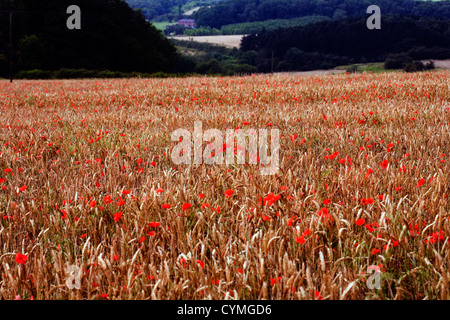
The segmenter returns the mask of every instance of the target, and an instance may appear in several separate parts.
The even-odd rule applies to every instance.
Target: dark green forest
[[[287,19],[279,19],[260,21],[239,23],[227,25],[222,26],[220,30],[222,35],[243,34],[247,34],[258,33],[263,30],[270,31],[275,30],[280,28],[284,28],[302,26],[312,23],[325,20],[331,20],[331,18],[324,16],[303,16],[299,18]]]
[[[303,25],[284,28],[279,19],[271,20],[276,28],[265,30],[265,24],[255,24],[255,33],[244,38],[240,50],[187,41],[171,41],[145,19],[141,11],[130,8],[124,0],[44,0],[0,0],[0,77],[7,78],[9,74],[9,58],[11,53],[14,78],[66,78],[186,75],[192,74],[225,75],[262,72],[326,69],[359,63],[386,61],[386,68],[404,68],[406,64],[420,67],[416,60],[450,58],[450,21],[447,17],[449,2],[435,3],[414,2],[409,0],[389,1],[391,10],[397,15],[382,14],[381,30],[368,30],[366,23],[368,16],[365,0],[344,0],[276,1],[280,5],[300,2],[308,6],[317,5],[316,9],[306,10],[305,14],[324,14],[315,19],[306,21]],[[69,15],[65,9],[75,3],[82,8],[80,30],[69,30],[66,25]],[[255,8],[271,4],[270,0],[250,1],[231,0],[220,2],[217,7],[232,3],[258,4]],[[337,4],[346,16],[358,13],[359,17],[336,18]],[[411,16],[422,4],[427,8],[433,8],[419,15]],[[10,11],[13,15],[11,51],[9,44]],[[242,8],[241,15],[246,16],[246,9]],[[245,22],[243,27],[253,27]],[[387,7],[381,6],[383,14]]]
[[[390,54],[404,54],[412,59],[445,59],[450,58],[450,21],[402,16],[387,16],[382,18],[382,28],[378,30],[369,30],[366,25],[366,18],[350,18],[338,21],[324,21],[302,27],[296,27],[250,35],[244,38],[240,49],[245,52],[253,52],[257,54],[257,67],[260,72],[271,72],[273,62],[275,71],[326,69],[347,64],[385,61]]]
[[[337,20],[353,17],[360,17],[365,15],[367,8],[371,5],[378,5],[384,15],[402,15],[421,16],[442,19],[450,19],[450,1],[439,1],[435,2],[427,1],[401,0],[228,0],[219,3],[210,8],[203,8],[194,14],[195,19],[198,26],[206,26],[219,29],[225,25],[247,22],[262,21],[273,19],[288,19],[297,18],[303,16],[325,16]]]
[[[191,5],[188,7],[201,6],[208,6],[213,5],[222,0],[125,0],[130,6],[135,9],[139,8],[146,19],[153,21],[165,21],[163,20],[171,21],[179,19],[182,17],[183,9],[187,5]]]
[[[139,72],[152,73],[160,71],[167,72],[175,72],[182,69],[180,65],[180,57],[174,45],[149,23],[144,18],[141,13],[132,9],[122,0],[12,0],[0,0],[0,76],[6,77],[8,73],[9,35],[9,11],[13,9],[13,45],[12,49],[15,73],[22,70],[40,69],[45,70],[57,70],[62,68],[77,69],[83,68],[87,69],[108,70],[124,72]],[[81,30],[69,30],[65,24],[70,14],[66,13],[67,8],[75,3],[82,9],[81,20]]]
[[[177,11],[182,8],[180,7],[189,1],[187,0],[150,0],[152,1],[144,0],[125,0],[131,8],[137,8],[141,9],[142,13],[146,19],[151,20],[157,17],[162,16],[166,16],[172,14],[175,16],[178,12]]]

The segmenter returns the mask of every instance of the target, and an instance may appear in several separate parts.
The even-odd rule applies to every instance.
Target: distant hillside
[[[282,28],[301,26],[325,20],[331,20],[331,18],[324,16],[302,16],[304,17],[289,19],[280,19],[240,23],[222,26],[221,30],[221,34],[226,35],[237,35],[257,33],[261,32],[263,30],[270,31]]]
[[[156,21],[171,21],[180,18],[183,14],[187,12],[191,15],[191,10],[198,7],[202,7],[211,6],[223,0],[124,0],[134,9],[141,9],[142,13],[147,20]]]
[[[82,9],[81,19],[82,21],[81,30],[70,30],[65,26],[69,16],[66,12],[67,8],[75,2],[70,0],[51,0],[41,1],[19,0],[0,0],[0,76],[8,72],[7,64],[9,33],[9,9],[14,9],[13,26],[14,72],[37,69],[48,70],[57,70],[62,68],[100,70],[106,70],[128,72],[145,72],[149,73],[161,71],[170,72],[177,64],[179,57],[174,46],[139,13],[131,9],[123,0],[79,0],[75,1]]]
[[[245,36],[242,41],[241,50],[257,56],[256,65],[259,72],[270,72],[273,64],[275,71],[327,69],[342,65],[346,65],[355,63],[383,61],[391,54],[402,54],[412,59],[450,59],[450,21],[422,18],[414,18],[403,16],[385,16],[383,20],[381,30],[369,30],[366,26],[365,18],[350,18],[337,21],[324,21],[302,27],[295,27]]]
[[[202,8],[193,15],[198,26],[207,26],[213,28],[221,29],[222,26],[239,23],[261,21],[277,19],[289,19],[307,16],[325,16],[334,20],[338,20],[351,17],[357,17],[366,16],[366,10],[371,5],[379,5],[383,14],[400,15],[409,15],[429,17],[444,19],[450,19],[450,1],[379,0],[226,0],[215,5],[209,8]]]

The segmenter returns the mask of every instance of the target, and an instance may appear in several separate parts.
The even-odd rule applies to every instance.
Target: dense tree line
[[[125,0],[132,8],[141,10],[145,18],[149,20],[156,21],[172,21],[181,18],[182,14],[182,7],[189,3],[193,3],[191,5],[206,6],[212,5],[221,0]]]
[[[195,19],[198,26],[206,26],[219,29],[223,26],[237,23],[261,21],[273,19],[288,19],[314,15],[325,16],[336,20],[353,17],[360,17],[366,15],[367,8],[371,5],[379,5],[383,14],[396,15],[408,15],[432,17],[443,19],[450,19],[450,1],[440,1],[434,2],[426,1],[404,0],[227,0],[218,3],[210,8],[203,8],[194,14]]]
[[[129,5],[131,7],[135,9],[141,9],[141,11],[146,18],[150,20],[157,16],[160,16],[176,12],[176,10],[186,3],[189,0],[125,0]]]
[[[0,75],[5,76],[7,68],[5,64],[7,60],[9,35],[9,10],[13,9],[13,37],[14,71],[38,69],[47,70],[56,70],[62,68],[108,70],[126,72],[146,72],[150,73],[160,71],[170,72],[176,70],[179,59],[176,49],[157,29],[144,19],[141,13],[132,9],[123,0],[48,0],[44,1],[32,0],[0,0]],[[69,30],[66,25],[67,20],[70,15],[65,12],[71,4],[77,4],[81,9],[81,30]]]
[[[325,16],[302,16],[304,17],[289,19],[280,19],[240,23],[222,26],[219,32],[224,35],[247,34],[258,33],[263,30],[270,31],[282,28],[301,26],[307,25],[307,24],[325,20],[330,20],[330,18]]]
[[[450,58],[450,21],[422,18],[414,18],[403,16],[387,16],[382,18],[382,28],[378,30],[369,30],[366,25],[366,18],[352,18],[336,21],[324,21],[300,27],[294,27],[256,34],[245,37],[242,41],[241,50],[245,52],[252,52],[257,54],[257,60],[256,64],[260,72],[270,72],[273,64],[275,71],[298,70],[309,70],[334,67],[340,65],[368,62],[384,61],[389,54],[404,53],[409,53],[413,59]]]
[[[307,24],[325,20],[332,20],[325,16],[306,16],[304,17],[289,19],[281,19],[271,20],[252,22],[240,23],[222,26],[220,30],[215,28],[207,27],[190,28],[177,25],[168,26],[164,32],[165,35],[178,35],[183,34],[187,36],[196,36],[219,35],[237,35],[257,33],[261,32],[263,30],[270,31],[283,28],[308,25]]]

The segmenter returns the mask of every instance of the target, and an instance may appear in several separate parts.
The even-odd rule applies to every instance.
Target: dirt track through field
[[[173,39],[182,40],[187,40],[187,41],[191,40],[199,42],[223,45],[227,47],[234,48],[239,48],[242,38],[246,35],[219,35],[217,36],[178,36],[172,37]]]
[[[434,63],[436,67],[438,67],[446,69],[450,69],[450,60],[432,60]],[[430,61],[428,60],[424,60],[424,62]]]

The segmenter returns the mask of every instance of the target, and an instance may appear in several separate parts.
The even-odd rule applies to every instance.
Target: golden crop
[[[352,74],[315,76],[263,75],[224,78],[73,80],[0,82],[0,299],[360,299],[450,299],[450,207],[449,202],[450,104],[449,71],[428,73]],[[194,121],[202,121],[204,129],[277,128],[281,132],[280,169],[276,175],[266,176],[259,175],[259,165],[175,165],[169,156],[176,142],[171,141],[170,133],[179,128],[193,129]],[[66,285],[71,264],[81,269],[81,287],[71,289]],[[381,269],[381,289],[369,289],[366,284],[373,264]]]

